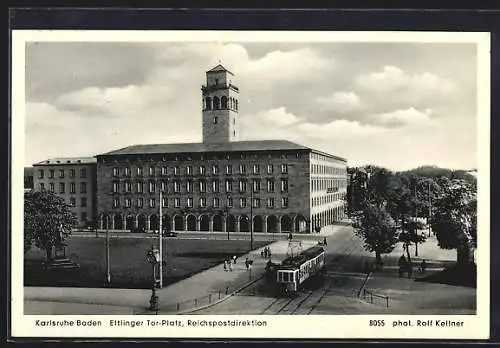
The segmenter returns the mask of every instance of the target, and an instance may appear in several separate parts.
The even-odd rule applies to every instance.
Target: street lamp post
[[[253,187],[251,187],[250,194],[250,250],[253,250]]]
[[[110,267],[110,247],[109,228],[109,220],[108,222],[109,217],[107,213],[106,216],[106,263],[106,267],[107,285],[109,286],[111,282]]]
[[[150,303],[149,310],[155,310],[157,315],[159,308],[159,302],[158,297],[156,293],[156,287],[158,280],[156,274],[156,265],[161,264],[160,259],[160,251],[152,245],[150,250],[146,251],[146,259],[152,266],[152,294],[149,303]]]

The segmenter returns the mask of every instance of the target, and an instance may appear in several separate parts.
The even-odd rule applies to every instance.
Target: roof
[[[53,158],[42,161],[34,164],[34,166],[42,165],[73,164],[90,164],[95,163],[97,162],[96,158],[92,157],[66,157],[62,158]]]
[[[225,67],[220,64],[218,64],[218,65],[211,69],[207,71],[207,73],[214,72],[219,72],[223,71],[227,72],[232,75],[235,75],[230,71],[225,68]]]
[[[188,143],[166,144],[152,144],[134,145],[127,147],[102,154],[97,156],[120,155],[145,154],[188,153],[215,152],[234,152],[257,151],[290,150],[312,150],[308,147],[285,140],[253,140],[251,141],[225,142],[217,143]]]
[[[319,255],[324,252],[323,248],[319,246],[314,246],[308,249],[307,249],[298,255],[298,256],[286,258],[286,259],[282,261],[281,266],[280,264],[279,269],[290,269],[298,267],[307,261]]]

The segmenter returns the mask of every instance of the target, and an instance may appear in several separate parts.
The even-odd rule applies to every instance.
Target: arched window
[[[235,110],[238,110],[238,100],[235,100]]]
[[[212,106],[212,102],[210,97],[206,97],[208,98],[205,98],[205,109],[210,110]]]
[[[223,96],[221,99],[221,109],[226,109],[228,108],[228,104],[227,97]]]
[[[213,109],[218,109],[220,108],[219,99],[218,97],[213,97]]]
[[[229,99],[229,109],[233,109],[233,99],[231,96]]]

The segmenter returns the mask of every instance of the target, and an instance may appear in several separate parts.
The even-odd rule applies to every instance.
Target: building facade
[[[34,164],[34,187],[35,191],[50,191],[62,197],[71,207],[77,219],[79,228],[84,228],[91,225],[95,222],[96,212],[96,158],[58,158],[50,159]]]
[[[284,140],[237,141],[238,105],[238,89],[234,84],[234,75],[220,65],[207,72],[207,85],[202,87],[202,119],[203,143],[143,145],[137,145],[97,155],[97,208],[100,228],[131,231],[138,229],[142,231],[158,230],[160,203],[162,208],[162,224],[165,229],[180,231],[263,232],[273,233],[288,232],[309,233],[344,217],[344,197],[347,185],[346,159],[341,158]]]

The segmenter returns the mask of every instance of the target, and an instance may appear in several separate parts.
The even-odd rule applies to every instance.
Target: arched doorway
[[[267,217],[267,232],[270,233],[276,233],[278,225],[277,226],[278,221],[276,216],[272,215],[271,215]]]
[[[117,230],[122,230],[123,228],[123,219],[121,214],[116,214],[114,217],[114,229]]]
[[[163,215],[162,222],[162,229],[165,231],[170,231],[171,229],[171,221],[168,215]]]
[[[229,232],[235,232],[236,230],[236,218],[232,215],[228,215],[226,219],[226,230]]]
[[[223,230],[223,219],[221,215],[214,215],[213,218],[213,231],[222,232]]]
[[[197,230],[196,225],[196,217],[193,215],[188,215],[187,218],[187,231],[195,231]]]
[[[291,232],[292,230],[292,223],[291,219],[288,215],[284,215],[281,219],[281,232]]]
[[[145,232],[147,229],[147,223],[146,216],[144,214],[140,214],[138,217],[138,226],[137,226],[139,231],[141,232]]]
[[[200,231],[209,231],[210,221],[209,216],[204,214],[200,216]]]
[[[184,229],[184,225],[182,216],[176,215],[174,218],[174,230],[177,231],[183,231]]]
[[[154,214],[150,216],[150,230],[155,231],[159,230],[159,219],[157,215],[155,214]]]
[[[307,222],[304,216],[300,215],[295,216],[294,226],[294,230],[299,233],[303,233],[308,232],[307,227]]]
[[[132,231],[135,227],[135,217],[131,215],[128,215],[126,219],[126,230]]]
[[[240,232],[249,232],[249,219],[246,215],[242,215],[241,217],[240,215]]]
[[[253,220],[254,228],[254,232],[263,232],[263,220],[261,216],[255,216]]]

